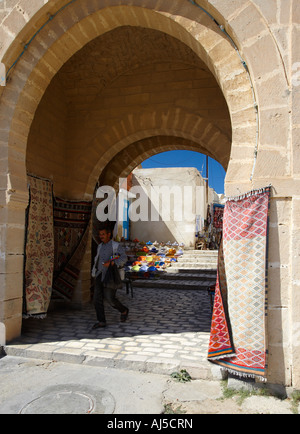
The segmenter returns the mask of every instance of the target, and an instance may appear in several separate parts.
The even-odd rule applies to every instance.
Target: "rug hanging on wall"
[[[28,180],[30,199],[29,205],[27,210],[24,269],[24,289],[23,318],[31,317],[42,318],[46,316],[51,297],[54,260],[53,212],[52,185],[50,181],[37,178],[32,176],[28,176]]]
[[[54,269],[53,290],[53,299],[64,299],[71,300],[77,283],[79,278],[80,270],[84,254],[86,250],[87,244],[89,238],[92,203],[81,201],[68,201],[57,198],[54,199],[54,229],[55,251]]]
[[[218,275],[216,287],[208,355],[208,359],[234,374],[243,377],[257,377],[264,381],[266,380],[267,370],[266,316],[267,308],[267,259],[268,237],[268,216],[270,192],[270,187],[254,191],[243,196],[229,199],[225,206],[223,221],[223,250],[219,252]]]
[[[223,223],[224,205],[214,204],[213,207],[213,226],[216,231],[222,231]]]

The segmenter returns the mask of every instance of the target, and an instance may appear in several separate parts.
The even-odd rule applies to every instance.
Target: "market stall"
[[[212,206],[208,205],[207,213],[207,217],[204,225],[203,230],[196,233],[196,239],[195,248],[202,250],[218,250],[222,236],[223,222],[224,205],[220,204],[213,204]]]
[[[156,241],[153,242],[149,241],[146,243],[136,239],[132,242],[125,242],[124,245],[128,259],[127,263],[125,265],[125,277],[132,280],[141,279],[152,279],[159,278],[160,275],[166,271],[166,269],[172,265],[172,263],[177,262],[177,258],[183,255],[184,243],[179,244],[176,242],[160,243]]]

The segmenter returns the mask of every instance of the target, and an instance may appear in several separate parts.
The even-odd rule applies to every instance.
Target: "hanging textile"
[[[54,231],[55,249],[54,268],[53,291],[53,299],[61,298],[71,300],[79,277],[82,260],[86,249],[89,236],[89,223],[91,219],[91,210],[92,206],[91,202],[82,202],[68,201],[56,198],[54,199]]]
[[[214,204],[213,207],[213,226],[216,231],[222,231],[223,223],[223,217],[224,209],[224,205]]]
[[[33,176],[28,176],[28,180],[30,200],[27,212],[25,248],[24,273],[24,293],[23,314],[24,318],[29,317],[36,317],[41,318],[45,317],[48,309],[51,297],[54,259],[53,213],[52,184],[50,181],[37,178]]]
[[[232,198],[227,201],[225,206],[223,224],[223,255],[219,254],[218,275],[215,296],[208,355],[208,359],[237,375],[247,377],[257,377],[266,381],[267,360],[266,327],[266,294],[267,260],[267,236],[270,187],[254,191],[238,198]]]
[[[225,268],[223,252],[223,243],[221,242],[218,255],[218,262],[217,279],[215,289],[213,313],[212,317],[208,359],[211,361],[213,360],[217,360],[226,356],[234,354],[234,349],[231,330],[229,317],[228,317],[227,294],[227,288]]]

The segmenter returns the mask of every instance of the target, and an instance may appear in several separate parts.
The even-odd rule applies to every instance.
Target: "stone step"
[[[177,263],[186,263],[184,262],[192,263],[190,262],[196,263],[200,263],[211,264],[209,263],[217,264],[217,260],[216,258],[212,258],[194,257],[181,257],[177,259]]]
[[[184,273],[180,272],[176,273],[169,272],[164,274],[162,274],[161,279],[166,280],[178,280],[182,281],[189,280],[195,280],[199,281],[206,280],[215,281],[216,279],[216,273],[206,273],[200,270],[196,270],[199,272],[195,273],[187,273],[189,272]]]
[[[181,261],[183,262],[178,262],[174,263],[174,266],[173,263],[171,269],[180,268],[196,269],[200,270],[203,269],[207,270],[206,269],[216,270],[217,268],[217,263],[212,263],[214,262],[209,263],[201,262],[187,262]]]
[[[217,257],[218,255],[218,251],[216,250],[187,250],[183,252],[183,256],[193,255],[198,256],[210,256]]]
[[[217,259],[218,257],[218,255],[213,254],[209,254],[205,255],[194,253],[184,253],[184,254],[179,256],[179,258],[212,258]]]
[[[218,255],[218,250],[200,250],[190,249],[186,249],[188,250],[184,250],[184,254],[190,254],[188,253],[197,254],[201,254],[205,255],[205,254],[209,255],[211,254]]]
[[[175,275],[179,273],[182,274],[191,274],[198,275],[204,273],[207,275],[212,275],[216,276],[217,268],[218,267],[206,269],[198,268],[190,268],[192,269],[186,268],[181,268],[175,265],[172,266],[165,269],[167,270],[165,270],[167,274],[173,274]]]
[[[180,262],[186,261],[191,262],[195,261],[200,262],[217,262],[218,260],[218,258],[216,257],[212,257],[206,256],[208,257],[196,256],[182,256],[177,258],[177,261]]]
[[[208,251],[195,250],[191,251],[185,251],[183,252],[183,256],[189,256],[187,255],[196,256],[204,256],[202,257],[208,256],[217,257],[218,255],[218,251]]]
[[[193,290],[207,290],[208,287],[211,286],[213,281],[211,279],[201,280],[190,279],[182,280],[178,280],[156,279],[137,279],[133,281],[133,285],[140,288],[148,288],[167,289]]]
[[[155,353],[145,361],[146,356],[142,355],[120,357],[116,358],[115,350],[111,350],[111,352],[95,351],[88,350],[84,352],[75,351],[71,344],[75,342],[70,341],[70,348],[67,341],[64,347],[54,347],[54,345],[46,345],[42,343],[37,343],[30,345],[14,345],[13,343],[5,346],[4,351],[6,356],[22,358],[26,359],[30,363],[36,363],[36,360],[68,363],[94,367],[100,367],[127,370],[165,375],[171,375],[171,373],[185,369],[192,376],[194,380],[212,380],[221,379],[221,375],[213,365],[206,360],[202,360],[198,357],[189,356],[191,360],[187,359],[178,360],[159,356]],[[204,351],[202,348],[198,351]]]

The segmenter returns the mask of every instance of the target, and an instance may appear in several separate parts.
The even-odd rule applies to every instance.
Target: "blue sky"
[[[206,177],[206,156],[197,152],[179,150],[177,151],[169,151],[158,154],[146,160],[142,164],[142,168],[154,168],[177,167],[196,167],[203,177]],[[215,189],[216,193],[224,193],[224,187],[225,171],[220,164],[211,158],[209,158],[209,186]]]

